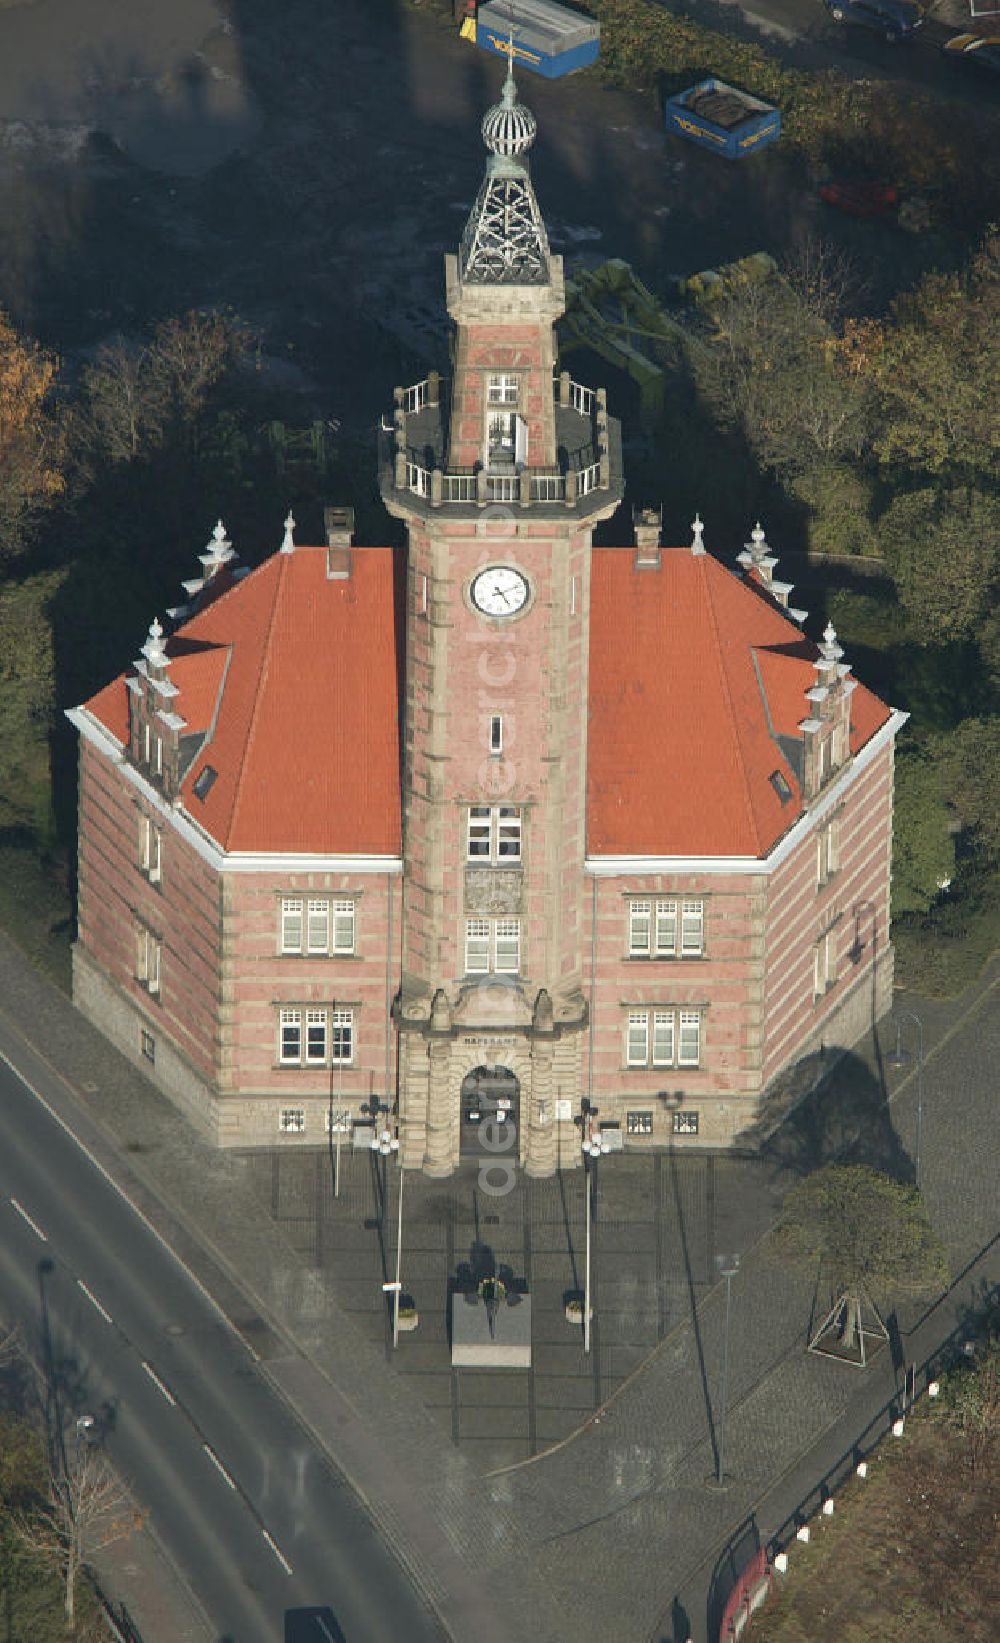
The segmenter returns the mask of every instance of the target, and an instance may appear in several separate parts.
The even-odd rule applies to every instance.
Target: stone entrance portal
[[[463,1079],[461,1087],[461,1156],[478,1157],[518,1156],[518,1129],[520,1114],[520,1082],[508,1067],[479,1065]]]

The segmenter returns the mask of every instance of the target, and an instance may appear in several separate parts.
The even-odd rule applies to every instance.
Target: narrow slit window
[[[499,756],[503,750],[503,733],[502,716],[498,714],[493,714],[490,720],[490,751],[492,755]]]

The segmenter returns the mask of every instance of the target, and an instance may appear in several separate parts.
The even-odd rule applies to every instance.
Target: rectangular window
[[[518,376],[513,374],[497,373],[489,375],[487,390],[487,399],[489,404],[516,404],[518,397]]]
[[[831,773],[832,763],[832,735],[827,735],[822,738],[819,747],[819,781],[821,785],[827,781]]]
[[[472,919],[466,921],[465,965],[466,974],[488,973],[490,966],[490,925],[488,920]]]
[[[156,883],[161,880],[162,846],[162,837],[160,828],[147,815],[140,818],[140,858],[142,870],[151,882]]]
[[[331,1015],[331,1059],[334,1064],[345,1064],[352,1062],[354,1058],[354,1012],[350,1010],[332,1010]]]
[[[653,1027],[652,1058],[654,1066],[671,1066],[674,1061],[675,1033],[675,1021],[674,1012],[656,1010],[653,1015]]]
[[[832,929],[822,935],[814,947],[814,996],[821,997],[836,980],[836,935]]]
[[[672,955],[677,951],[678,905],[675,900],[657,901],[655,912],[655,950],[658,955]]]
[[[279,1121],[279,1129],[281,1133],[305,1133],[305,1114],[303,1109],[297,1108],[285,1108],[280,1110]]]
[[[327,1060],[327,1012],[323,1009],[306,1009],[306,1062],[312,1064],[325,1064]]]
[[[329,952],[330,944],[330,901],[326,898],[309,900],[307,910],[307,950],[309,954],[325,954]]]
[[[333,932],[334,936],[333,949],[336,954],[354,953],[356,936],[355,923],[355,904],[353,900],[341,899],[333,903]]]
[[[487,466],[497,463],[513,463],[515,459],[516,447],[517,416],[515,411],[500,411],[490,415],[488,419],[487,444]]]
[[[280,1020],[279,1059],[282,1064],[300,1064],[302,1057],[302,1011],[294,1008],[285,1008],[280,1011]]]
[[[491,853],[491,811],[489,806],[472,806],[468,813],[468,834],[467,849],[468,859],[488,861]]]
[[[502,719],[500,714],[491,715],[490,724],[490,737],[489,741],[490,753],[495,756],[502,754],[503,746]]]
[[[699,1131],[699,1112],[695,1111],[680,1111],[673,1114],[672,1131],[673,1135],[697,1135]]]
[[[700,900],[686,900],[682,902],[681,935],[681,951],[684,956],[702,955],[704,945],[704,903]]]
[[[521,808],[514,806],[471,806],[468,812],[467,859],[473,862],[507,864],[521,860],[522,840]]]
[[[281,899],[281,953],[298,953],[302,952],[304,904],[303,897],[286,897]]]
[[[626,1134],[631,1137],[648,1137],[652,1135],[653,1129],[653,1116],[652,1111],[628,1111],[626,1115]]]
[[[648,1011],[629,1011],[627,1031],[627,1065],[632,1066],[646,1066],[648,1059],[649,1035],[649,1026]]]
[[[163,746],[161,737],[157,735],[154,740],[154,768],[155,774],[162,775],[163,767]]]
[[[150,1062],[155,1064],[155,1038],[151,1033],[144,1029],[140,1033],[140,1040],[141,1052],[144,1058]]]
[[[152,746],[152,733],[151,728],[148,722],[144,722],[143,727],[143,760],[148,766],[151,762]]]
[[[701,1012],[681,1010],[679,1016],[678,1065],[684,1067],[693,1067],[699,1065],[701,1046]]]
[[[652,908],[650,901],[632,901],[629,908],[629,956],[644,956],[649,954],[650,946]]]
[[[499,919],[495,925],[495,968],[498,973],[517,974],[520,968],[520,921],[516,919]]]
[[[836,819],[832,818],[817,831],[817,884],[822,887],[833,875],[836,869]]]
[[[160,990],[161,941],[146,929],[141,929],[138,933],[137,978],[151,994],[157,995]]]

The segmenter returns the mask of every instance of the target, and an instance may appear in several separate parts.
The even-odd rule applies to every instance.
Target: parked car
[[[846,27],[854,26],[866,28],[881,35],[889,43],[894,43],[911,35],[924,22],[924,7],[913,0],[822,0],[834,22]]]
[[[1000,36],[978,36],[971,33],[962,33],[952,37],[942,45],[942,52],[950,59],[971,65],[981,70],[1000,76]]]

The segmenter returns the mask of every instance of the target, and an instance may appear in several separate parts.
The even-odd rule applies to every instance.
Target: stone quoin
[[[728,1147],[754,1125],[766,1093],[815,1051],[852,1045],[892,1001],[889,919],[894,737],[905,720],[854,679],[832,628],[811,642],[759,524],[731,570],[711,553],[700,518],[684,546],[663,546],[659,512],[637,511],[632,545],[594,548],[594,527],[618,512],[624,492],[620,431],[605,397],[559,368],[555,326],[564,309],[563,260],[551,250],[527,165],[536,127],[508,72],[499,103],[484,116],[485,175],[456,254],[445,257],[447,307],[454,324],[451,373],[398,390],[380,431],[379,476],[385,508],[405,529],[406,548],[356,547],[350,509],[327,508],[325,543],[298,545],[291,514],[279,548],[253,572],[243,570],[220,522],[166,630],[155,619],[133,667],[68,715],[80,734],[79,907],[73,994],[79,1007],[220,1146],[323,1145],[327,1128],[393,1108],[405,1166],[444,1176],[482,1147],[482,1118],[491,1118],[495,1154],[537,1176],[580,1162],[580,1103],[587,1099],[627,1146]]]

